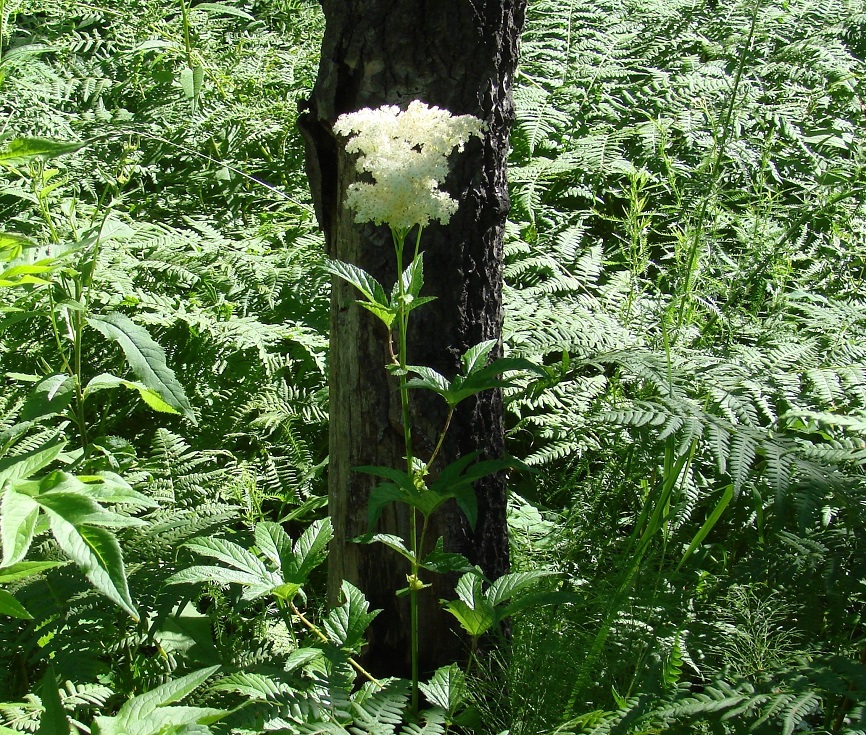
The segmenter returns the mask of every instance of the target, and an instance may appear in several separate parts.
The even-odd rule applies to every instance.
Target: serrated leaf
[[[379,533],[367,535],[356,540],[360,543],[381,543],[391,549],[396,551],[409,561],[414,561],[415,557],[414,553],[406,547],[405,543],[401,537],[395,535]]]
[[[0,589],[0,615],[5,615],[11,617],[22,619],[33,619],[33,617],[14,596],[5,590]]]
[[[492,606],[497,606],[522,590],[535,584],[544,577],[551,576],[553,572],[546,570],[533,570],[535,571],[520,572],[505,574],[494,581],[487,592],[487,598]]]
[[[379,311],[369,309],[390,327],[396,312],[392,308],[384,288],[375,278],[359,267],[342,261],[330,260],[323,267],[325,271],[348,282],[360,291],[368,303],[377,307]],[[390,320],[384,317],[390,314]]]
[[[53,462],[61,453],[66,443],[54,436],[38,448],[25,453],[0,460],[0,488],[9,480],[22,479],[30,477]]]
[[[8,143],[5,150],[0,151],[0,166],[16,168],[27,164],[35,160],[46,160],[75,152],[84,147],[87,143],[58,141],[50,139],[34,137],[21,137],[13,140]]]
[[[137,391],[145,404],[157,411],[162,413],[181,414],[179,410],[165,401],[157,391],[139,382],[126,380],[110,374],[100,374],[89,381],[83,393],[85,400],[94,393],[101,390],[122,387]]]
[[[478,637],[486,633],[496,622],[495,614],[492,608],[483,604],[477,608],[472,608],[462,600],[454,600],[445,604],[445,609],[455,617],[463,629],[472,637]]]
[[[487,340],[471,347],[465,352],[461,359],[463,370],[462,372],[464,376],[469,376],[476,370],[482,368],[486,365],[488,356],[497,344],[497,340]]]
[[[272,562],[276,569],[282,569],[292,554],[292,544],[289,536],[279,524],[271,522],[260,522],[255,526],[254,537],[259,551]]]
[[[368,626],[380,611],[369,612],[369,604],[361,591],[348,582],[344,580],[341,588],[344,601],[340,606],[331,610],[323,621],[323,627],[333,642],[342,648],[358,651],[364,641],[364,635]]]
[[[49,510],[52,532],[62,550],[79,566],[96,589],[113,601],[138,621],[138,613],[130,597],[121,549],[114,535],[105,529],[86,525],[77,526],[67,521],[60,515]]]
[[[269,583],[273,584],[276,580],[276,576],[271,573],[260,559],[251,552],[235,543],[215,538],[201,538],[185,543],[185,547],[201,555],[217,559],[227,565],[247,574],[265,584]]]
[[[0,584],[5,584],[10,582],[19,580],[42,573],[43,571],[65,565],[67,562],[57,561],[24,561],[5,567],[0,568]]]
[[[401,502],[408,497],[406,491],[396,485],[389,483],[385,483],[377,486],[371,491],[368,501],[368,528],[372,531],[376,524],[384,508],[393,502]]]
[[[20,414],[20,420],[25,421],[30,421],[62,412],[68,407],[74,397],[75,381],[67,374],[56,374],[43,379],[34,389],[28,397]]]
[[[106,337],[118,343],[123,351],[132,370],[145,386],[153,390],[169,405],[181,413],[195,425],[195,420],[192,410],[183,388],[166,362],[165,352],[160,345],[155,342],[145,328],[136,324],[123,314],[115,312],[105,315],[88,317],[87,323]]]
[[[420,683],[419,688],[431,704],[441,707],[451,719],[466,699],[467,693],[466,676],[455,662],[450,665],[438,668],[428,683]]]
[[[15,564],[23,559],[27,552],[34,536],[36,524],[39,512],[39,506],[30,496],[19,493],[10,487],[5,490],[0,501],[0,538],[2,538],[3,552],[2,567],[8,567]]]
[[[466,557],[459,553],[445,552],[443,539],[441,536],[437,541],[433,550],[420,561],[420,566],[425,569],[441,574],[458,572],[463,573],[469,572],[473,570],[473,566]]]
[[[168,723],[159,716],[152,717],[161,708],[185,697],[219,669],[219,666],[212,666],[171,681],[133,698],[122,706],[115,717],[98,717],[94,720],[100,735],[150,735],[162,731]],[[169,708],[179,710],[176,714],[179,720],[187,720],[192,714],[191,710],[198,710],[197,718],[191,721],[196,722],[200,719],[211,722],[217,710],[205,710],[197,708]],[[154,724],[152,728],[147,726],[149,722]]]
[[[330,518],[326,517],[315,521],[303,532],[294,546],[294,564],[291,569],[284,569],[284,579],[304,584],[311,571],[326,560],[328,552],[328,545],[333,537],[333,530]]]

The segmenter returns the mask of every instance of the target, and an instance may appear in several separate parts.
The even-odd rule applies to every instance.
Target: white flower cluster
[[[446,224],[458,207],[457,201],[439,188],[448,171],[447,158],[455,148],[461,151],[471,136],[481,137],[484,123],[470,114],[455,116],[445,110],[414,100],[405,112],[396,106],[383,106],[375,110],[368,108],[340,116],[333,127],[336,132],[349,138],[346,151],[360,153],[356,165],[358,171],[370,173],[375,183],[356,182],[349,186],[345,203],[356,212],[355,222],[387,223],[394,230],[406,232],[415,225],[426,226],[432,219]]]

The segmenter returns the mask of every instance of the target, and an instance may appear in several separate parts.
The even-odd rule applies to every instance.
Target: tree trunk
[[[396,267],[388,228],[357,224],[343,203],[347,187],[356,179],[352,156],[347,156],[330,127],[340,114],[391,103],[404,107],[414,99],[484,120],[488,127],[482,142],[471,140],[464,152],[451,155],[452,168],[444,187],[460,204],[448,226],[431,224],[423,232],[425,284],[422,294],[437,298],[411,314],[409,331],[409,363],[431,366],[450,379],[456,373],[460,356],[469,346],[501,336],[502,234],[509,205],[506,177],[509,127],[512,121],[511,89],[526,0],[321,0],[327,22],[317,83],[299,122],[306,143],[308,172],[317,216],[325,233],[330,257],[359,265],[390,289]],[[395,590],[406,586],[407,562],[383,545],[354,545],[351,540],[367,531],[367,498],[376,481],[351,469],[361,465],[404,465],[398,384],[383,369],[389,360],[385,326],[356,304],[353,288],[339,280],[333,284],[331,306],[329,511],[336,531],[329,562],[329,589],[334,598],[344,578],[362,589],[374,607],[383,610],[371,628],[365,661],[377,675],[409,674],[409,616],[407,598],[395,598]],[[509,569],[504,477],[494,476],[476,484],[480,513],[474,531],[452,503],[437,511],[428,534],[429,546],[442,535],[447,550],[461,552],[493,579]],[[440,456],[443,465],[476,450],[485,458],[500,457],[504,450],[502,397],[498,391],[489,391],[460,405]],[[454,580],[429,574],[421,579],[434,585],[419,594],[422,672],[465,657],[465,643],[457,633],[455,620],[441,610],[439,598],[453,599]],[[411,392],[415,456],[429,457],[447,414],[444,402],[437,396],[420,390]],[[408,510],[393,505],[387,509],[377,530],[408,537]]]

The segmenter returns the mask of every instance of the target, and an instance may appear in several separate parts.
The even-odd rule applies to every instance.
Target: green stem
[[[399,381],[407,476],[414,482],[415,473],[412,448],[411,427],[411,416],[407,383],[407,342],[409,313],[405,301],[406,291],[403,276],[403,260],[406,232],[398,232],[391,229],[397,261],[398,317],[399,326],[398,345]],[[410,612],[410,648],[412,681],[411,706],[413,712],[417,712],[419,701],[419,615],[417,594],[418,574],[419,570],[418,561],[420,551],[418,547],[416,510],[412,507],[409,514],[410,530],[410,547],[413,552],[409,582]],[[420,227],[416,244],[416,258],[420,239]]]
[[[323,643],[330,644],[330,642],[326,635],[314,624],[305,617],[291,601],[289,603],[292,611],[301,622]],[[349,662],[353,667],[359,673],[381,689],[385,686],[364,668],[353,658],[349,657]]]

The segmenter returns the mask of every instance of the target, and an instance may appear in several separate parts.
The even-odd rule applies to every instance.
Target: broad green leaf
[[[438,669],[428,683],[420,683],[419,688],[431,704],[438,706],[445,710],[449,718],[453,717],[465,700],[468,692],[465,675],[455,662],[450,665]]]
[[[209,687],[207,691],[218,692],[229,692],[241,694],[248,700],[266,701],[294,691],[291,686],[272,677],[249,672],[237,672],[221,679]],[[314,658],[321,655],[321,651],[316,649],[299,649],[293,653],[300,651],[314,652]]]
[[[494,581],[487,592],[487,598],[492,606],[497,606],[522,590],[533,585],[545,577],[550,576],[553,572],[546,570],[535,570],[531,571],[505,574]]]
[[[488,356],[497,344],[497,340],[487,340],[471,347],[465,352],[461,359],[463,369],[462,374],[467,377],[477,370],[484,367],[487,363]]]
[[[402,280],[404,292],[415,299],[419,295],[424,283],[423,274],[423,253],[419,253],[405,270],[402,275]]]
[[[472,637],[478,637],[486,633],[497,622],[494,610],[487,605],[482,604],[477,608],[472,608],[462,600],[455,600],[445,603],[445,609],[455,617],[463,629]]]
[[[165,728],[167,723],[158,716],[152,717],[158,709],[184,698],[218,670],[220,666],[212,666],[193,673],[162,685],[129,700],[122,706],[115,717],[96,717],[94,732],[103,735],[155,735]],[[203,717],[208,721],[216,710],[204,711]],[[147,722],[152,722],[156,728],[147,728]],[[179,708],[186,711],[190,708]],[[181,714],[180,719],[185,719]]]
[[[368,529],[372,531],[381,515],[382,511],[392,502],[401,502],[408,498],[408,492],[397,485],[390,483],[384,483],[377,486],[371,491],[368,501]]]
[[[340,606],[331,610],[323,621],[323,626],[326,632],[339,647],[355,651],[359,651],[364,641],[364,635],[368,626],[380,611],[369,612],[369,604],[362,592],[348,582],[344,580],[341,588],[344,601]]]
[[[22,619],[33,619],[32,616],[15,597],[5,590],[0,589],[0,615],[5,615],[11,617]]]
[[[256,20],[253,16],[241,9],[225,3],[204,2],[194,5],[193,9],[197,11],[206,11],[213,14],[225,15],[229,15],[243,18],[252,21]]]
[[[60,413],[66,409],[73,399],[75,391],[75,380],[67,374],[56,374],[42,380],[28,397],[20,414],[20,420],[29,421]]]
[[[70,724],[65,713],[58,689],[58,684],[52,667],[49,666],[42,680],[39,692],[41,701],[44,708],[36,735],[68,735],[71,731]]]
[[[326,517],[315,521],[305,530],[294,545],[295,566],[290,570],[283,568],[284,579],[302,584],[306,583],[308,575],[327,558],[328,550],[328,545],[333,536],[333,530],[330,518]]]
[[[273,584],[278,583],[278,578],[268,570],[264,563],[254,554],[235,543],[215,538],[199,538],[183,545],[196,553],[216,559],[259,580],[263,584]]]
[[[35,137],[21,137],[10,141],[4,150],[0,152],[0,166],[15,168],[25,165],[35,160],[44,160],[75,152],[84,147],[87,143],[60,141]]]
[[[210,582],[218,584],[238,584],[244,587],[243,598],[247,600],[251,600],[273,592],[281,586],[279,580],[274,576],[266,578],[244,571],[217,566],[195,565],[176,572],[166,580],[166,584],[172,585],[177,584]]]
[[[0,584],[4,584],[22,579],[39,574],[47,570],[60,566],[64,566],[67,562],[57,561],[23,561],[7,567],[0,568]]]
[[[442,574],[457,572],[464,573],[472,571],[474,568],[467,558],[460,553],[444,552],[444,543],[441,536],[436,542],[434,549],[421,560],[420,566],[430,571]]]
[[[86,494],[78,491],[77,485],[84,485],[76,477],[63,472],[53,472],[39,482],[41,492],[33,498],[45,511],[62,518],[73,525],[87,524],[118,528],[146,526],[146,522],[140,519],[106,510]]]
[[[341,278],[357,288],[367,300],[382,306],[388,306],[389,302],[383,287],[375,278],[359,267],[342,261],[330,261],[325,264],[325,270],[332,274]]]
[[[147,387],[153,390],[169,405],[181,413],[194,424],[195,420],[192,410],[182,386],[166,363],[165,352],[152,338],[146,329],[136,324],[123,314],[116,312],[105,315],[88,317],[87,323],[108,338],[118,343],[123,351],[132,370]]]
[[[49,510],[52,532],[61,548],[82,570],[97,590],[120,606],[135,620],[139,619],[138,613],[130,597],[121,549],[114,535],[105,529],[87,525],[76,526],[66,520],[61,516]]]
[[[0,488],[9,480],[22,479],[30,477],[53,462],[60,455],[66,443],[55,436],[44,443],[41,447],[22,454],[4,458],[0,462]]]
[[[354,540],[357,542],[366,544],[375,543],[380,543],[397,552],[411,562],[416,558],[414,552],[407,548],[402,538],[396,535],[388,534],[378,533],[376,534],[369,534]]]
[[[34,537],[39,510],[38,504],[28,495],[17,492],[13,487],[8,487],[3,493],[0,499],[0,538],[2,538],[3,552],[2,567],[9,567],[18,563],[24,558]]]
[[[292,543],[290,538],[283,528],[279,524],[271,522],[260,522],[255,526],[254,535],[256,544],[260,552],[271,561],[275,568],[281,570],[292,555]]]
[[[421,377],[410,379],[407,383],[407,387],[418,388],[425,388],[434,392],[442,396],[447,400],[450,385],[446,378],[436,371],[431,368],[423,366],[408,366],[408,370]]]
[[[159,412],[177,414],[181,413],[178,409],[166,402],[157,391],[139,382],[126,380],[110,374],[105,373],[96,376],[90,380],[84,390],[83,395],[85,400],[94,393],[101,390],[122,387],[137,391],[144,402],[150,407]]]

